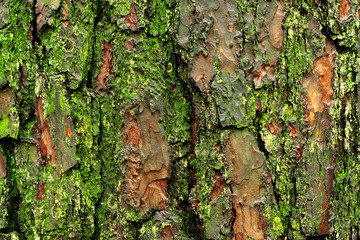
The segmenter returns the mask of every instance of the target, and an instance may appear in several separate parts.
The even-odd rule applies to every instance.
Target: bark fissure
[[[187,228],[187,231],[190,236],[193,236],[197,239],[202,239],[202,234],[201,227],[202,223],[199,217],[191,207],[190,198],[191,189],[194,188],[196,179],[194,174],[196,170],[191,166],[191,162],[196,156],[195,151],[195,147],[198,135],[198,121],[195,107],[193,92],[198,90],[197,89],[192,82],[189,82],[181,78],[179,72],[180,64],[184,64],[181,59],[177,52],[175,45],[173,47],[173,52],[175,60],[175,73],[176,79],[180,82],[183,89],[184,96],[190,103],[191,109],[189,121],[190,127],[190,142],[188,143],[190,146],[187,158],[183,158],[184,160],[189,159],[189,163],[186,170],[190,172],[190,179],[188,183],[187,190],[187,195],[185,200],[180,203],[181,208],[185,213],[186,217],[186,221],[191,222]]]

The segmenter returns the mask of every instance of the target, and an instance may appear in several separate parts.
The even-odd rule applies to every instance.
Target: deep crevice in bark
[[[96,14],[94,21],[93,27],[92,40],[91,58],[90,60],[88,72],[87,77],[86,86],[88,89],[92,89],[94,84],[93,82],[94,78],[93,79],[95,64],[95,58],[96,38],[96,31],[98,24],[102,19],[103,17],[103,13],[105,8],[106,7],[101,5],[100,1],[97,1],[97,5]]]
[[[0,229],[0,233],[10,233],[14,231],[20,233],[20,228],[18,216],[18,212],[20,204],[22,200],[20,195],[15,177],[16,177],[15,170],[16,172],[16,164],[15,159],[13,156],[17,142],[17,141],[7,137],[0,140],[0,145],[2,148],[2,154],[6,156],[6,161],[7,175],[6,177],[8,181],[9,186],[8,215],[8,224],[6,228]]]
[[[198,125],[194,100],[193,94],[192,90],[196,91],[194,83],[189,83],[184,80],[180,76],[179,72],[180,64],[184,64],[181,60],[180,56],[178,55],[174,45],[173,50],[175,57],[175,74],[180,83],[183,88],[183,93],[187,93],[184,97],[190,102],[191,109],[190,122],[189,120],[190,128],[190,137],[191,139],[189,151],[189,164],[187,165],[187,169],[190,173],[190,177],[188,185],[188,194],[186,199],[180,203],[180,207],[183,211],[186,223],[186,230],[187,234],[195,239],[203,239],[203,233],[201,228],[202,224],[201,220],[199,217],[191,207],[190,205],[189,198],[191,190],[195,185],[195,178],[194,173],[196,170],[191,166],[191,162],[195,156],[195,146],[197,139],[198,129]]]
[[[329,235],[322,235],[320,236],[309,236],[305,239],[308,240],[324,240],[328,239]]]
[[[89,89],[93,89],[93,81],[95,57],[96,35],[95,36],[97,25],[101,21],[104,9],[104,6],[101,5],[100,1],[96,1],[97,5],[96,6],[96,15],[94,21],[93,27],[93,31],[91,55],[87,77],[85,86]],[[102,186],[102,190],[99,198],[96,202],[94,206],[95,210],[94,211],[94,232],[90,239],[95,240],[100,239],[101,229],[98,217],[99,211],[100,206],[103,199],[104,193],[105,192],[103,180],[103,171],[104,167],[100,153],[102,153],[98,150],[97,156],[100,161],[101,166],[100,171],[100,181]],[[101,149],[101,145],[103,134],[103,128],[101,112],[102,112],[101,105],[100,103],[98,111],[100,112],[99,123],[99,133],[97,137],[97,144],[99,149]],[[96,96],[95,95],[91,95],[93,100]]]
[[[33,19],[31,23],[31,27],[32,29],[31,33],[33,38],[32,41],[32,46],[35,51],[36,49],[36,43],[40,45],[41,45],[41,41],[38,35],[37,30],[37,17],[36,8],[37,0],[34,0],[33,4],[31,8],[32,13],[33,17]]]

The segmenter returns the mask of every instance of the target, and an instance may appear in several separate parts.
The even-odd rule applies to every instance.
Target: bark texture
[[[0,0],[0,239],[217,239],[241,240],[246,239],[360,239],[360,160],[359,155],[360,87],[360,0],[86,0]]]

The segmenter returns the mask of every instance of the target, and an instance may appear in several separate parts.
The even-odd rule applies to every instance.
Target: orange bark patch
[[[107,81],[109,76],[112,72],[112,56],[113,58],[112,52],[112,48],[110,43],[106,42],[105,41],[102,50],[102,63],[100,69],[100,71],[96,79],[97,79],[97,87],[95,91],[97,92],[104,91],[107,89]]]
[[[228,23],[223,21],[223,20],[220,16],[216,16],[218,17],[214,19],[214,31],[217,31],[219,35],[219,41],[217,51],[219,57],[221,69],[222,72],[233,72],[236,70],[237,66],[237,60],[236,51],[238,50],[238,46],[234,40],[230,40],[229,38],[226,38],[226,35],[231,35],[234,29],[233,25],[226,27]],[[224,2],[221,1],[220,8],[220,12],[225,9]],[[210,37],[213,37],[213,34],[211,34]]]
[[[144,212],[153,209],[164,209],[167,205],[168,200],[166,196],[166,180],[169,174],[169,152],[167,143],[164,137],[163,131],[158,122],[158,115],[153,113],[147,107],[136,121],[129,113],[127,120],[124,124],[123,131],[123,140],[126,148],[125,157],[126,161],[125,182],[125,188],[127,199],[130,204]]]
[[[38,118],[40,125],[41,136],[40,143],[40,151],[44,162],[49,162],[50,165],[52,165],[56,162],[55,151],[56,150],[52,145],[52,139],[50,131],[49,120],[50,119],[46,119],[45,122],[43,118],[43,113],[42,98],[37,98],[35,103],[36,107],[36,114]]]
[[[240,49],[239,45],[236,38],[235,34],[237,26],[233,21],[231,13],[229,14],[231,6],[225,1],[219,1],[219,7],[214,13],[214,23],[213,32],[209,35],[216,43],[218,40],[217,47],[217,56],[219,57],[221,69],[222,72],[234,72],[237,68],[237,60]]]
[[[332,88],[333,72],[333,62],[335,55],[333,48],[328,41],[325,50],[325,54],[314,61],[314,67],[312,71],[309,76],[303,79],[303,85],[307,90],[306,99],[305,104],[306,102],[305,120],[310,126],[314,124],[315,116],[315,112],[322,112],[332,106],[332,101],[333,92]]]
[[[174,239],[173,234],[171,230],[171,227],[169,226],[167,226],[163,228],[160,233],[161,240],[170,240]]]
[[[323,189],[323,195],[324,193],[323,198],[322,209],[323,211],[321,215],[321,221],[318,232],[321,236],[322,235],[328,234],[329,228],[329,216],[330,218],[328,206],[328,201],[325,191],[325,189]]]
[[[125,145],[125,147],[127,147],[132,144],[140,148],[142,147],[142,141],[140,137],[140,132],[137,120],[130,115],[129,116],[129,120],[125,123],[124,128],[123,134],[123,138]]]
[[[0,153],[0,176],[3,178],[5,178],[7,174],[5,162],[3,158],[1,151]]]
[[[71,120],[67,117],[65,117],[66,127],[66,138],[74,136],[73,128]]]
[[[268,127],[268,129],[273,135],[278,136],[279,136],[279,134],[281,130],[281,123],[271,122]]]
[[[263,155],[258,148],[256,138],[251,132],[245,130],[243,131],[236,131],[229,135],[229,139],[225,147],[225,156],[229,166],[229,177],[231,181],[233,209],[235,210],[235,219],[233,228],[235,239],[248,239],[249,237],[255,239],[264,239],[264,221],[257,207],[256,206],[264,195],[264,190],[262,186],[262,178],[264,171],[264,164],[265,160]]]
[[[262,106],[260,98],[257,103],[257,109],[255,110],[259,111],[262,111]]]
[[[143,212],[144,212],[150,209],[156,209],[158,210],[165,209],[167,205],[168,200],[166,194],[166,188],[167,184],[166,179],[160,179],[162,180],[157,180],[152,182],[148,184],[145,192],[141,199],[141,207]]]
[[[270,40],[271,45],[276,49],[280,50],[282,48],[283,40],[283,35],[282,22],[285,16],[284,12],[284,8],[280,3],[277,8],[271,23],[270,26],[269,32]]]
[[[61,24],[62,22],[62,27],[65,28],[69,26],[69,21],[62,21]]]
[[[217,199],[221,194],[223,190],[225,187],[225,183],[222,179],[220,172],[216,171],[215,173],[214,182],[214,186],[210,194],[210,202]]]
[[[62,12],[62,16],[63,20],[66,20],[68,15],[69,15],[69,10],[68,9],[64,9]]]
[[[262,82],[262,78],[266,75],[265,71],[262,71],[262,70],[258,72],[256,71],[254,71],[254,81],[255,87],[257,87],[261,86]]]
[[[338,19],[341,21],[346,20],[349,16],[351,12],[351,5],[349,0],[341,0],[340,2],[339,11],[339,15]]]
[[[133,31],[137,31],[138,30],[137,21],[136,7],[135,4],[132,4],[130,8],[130,12],[128,16],[125,19],[125,24],[126,28],[127,28]]]
[[[331,194],[333,190],[334,173],[334,169],[332,167],[328,168],[326,172],[327,174],[322,178],[321,179],[321,192],[323,197],[322,208],[323,211],[321,215],[321,222],[319,227],[318,232],[320,235],[324,235],[329,233],[330,226],[329,225],[330,214],[329,209],[329,201],[330,197],[329,194]]]
[[[297,161],[299,161],[302,157],[302,147],[301,146],[297,146],[295,149],[295,156]]]
[[[318,80],[320,84],[321,87],[322,99],[324,106],[328,107],[331,105],[331,101],[333,94],[332,86],[333,72],[333,67],[332,58],[328,56],[324,57],[320,57],[319,59],[315,60],[314,69],[318,76]]]
[[[236,213],[236,217],[234,225],[234,235],[236,240],[244,239],[244,240],[249,238],[247,237],[251,237],[253,239],[258,239],[256,240],[264,239],[264,235],[263,231],[264,227],[263,224],[262,219],[259,213],[259,210],[255,207],[246,206],[241,204],[237,204],[235,205]]]
[[[199,53],[201,54],[195,56],[193,60],[193,64],[190,73],[191,77],[193,78],[195,82],[202,91],[207,93],[211,92],[208,85],[214,74],[212,64],[212,55],[210,54],[206,57],[203,53]],[[211,50],[208,51],[211,52]]]
[[[48,157],[50,155],[49,164],[52,165],[56,162],[55,152],[55,148],[53,147],[52,146],[52,138],[50,132],[49,124],[49,120],[47,119],[44,123],[42,129],[41,128],[42,133],[41,134],[41,152],[42,156],[47,163]]]
[[[198,211],[199,203],[200,203],[199,200],[195,200],[191,202],[191,205],[190,205],[193,210]]]
[[[136,42],[134,38],[128,38],[130,39],[126,39],[125,43],[125,47],[126,51],[131,52],[132,52],[136,51],[135,46]]]
[[[288,126],[289,132],[289,134],[292,138],[294,142],[296,135],[297,132],[296,129],[293,125],[289,124]]]
[[[273,66],[269,66],[269,65],[262,64],[260,71],[254,71],[253,76],[254,74],[254,83],[256,87],[262,86],[261,85],[263,81],[261,80],[265,77],[267,77],[272,81],[276,80],[275,79],[274,75],[275,69]]]
[[[38,183],[37,190],[38,188],[37,198],[39,201],[43,201],[45,193],[45,183],[41,181],[41,182]]]
[[[7,88],[3,90],[0,90],[0,110],[2,114],[2,115],[6,115],[9,107],[11,107],[15,102],[15,96],[12,88]]]

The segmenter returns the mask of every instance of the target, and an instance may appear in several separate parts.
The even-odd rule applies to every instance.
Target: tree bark
[[[359,239],[360,212],[359,197],[359,116],[360,6],[358,0],[146,0],[0,0],[0,239],[258,239]]]

